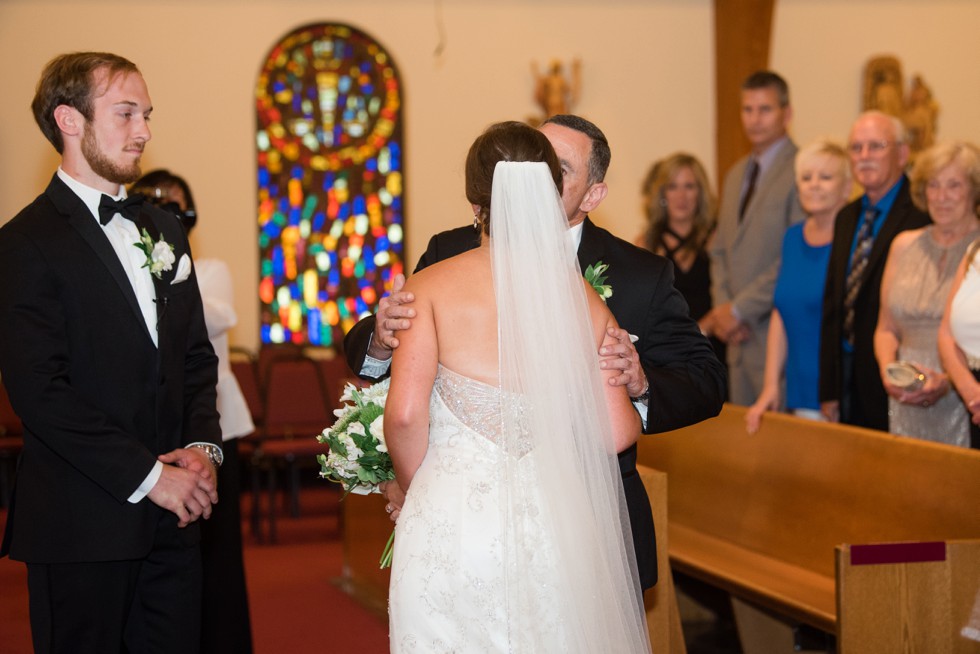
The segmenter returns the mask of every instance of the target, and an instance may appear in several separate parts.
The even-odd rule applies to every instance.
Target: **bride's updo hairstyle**
[[[465,167],[466,196],[469,202],[480,207],[479,220],[483,233],[490,235],[489,221],[492,183],[496,164],[501,161],[518,162],[546,162],[550,168],[559,195],[563,189],[560,163],[548,139],[539,131],[521,122],[507,121],[491,125],[474,141],[467,155]]]

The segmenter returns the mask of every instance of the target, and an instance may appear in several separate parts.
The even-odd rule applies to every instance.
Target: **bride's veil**
[[[490,240],[498,318],[500,382],[503,397],[501,459],[504,580],[509,643],[536,644],[530,651],[609,652],[647,652],[649,648],[626,506],[604,396],[584,285],[559,195],[546,162],[499,162],[494,169],[490,209]]]

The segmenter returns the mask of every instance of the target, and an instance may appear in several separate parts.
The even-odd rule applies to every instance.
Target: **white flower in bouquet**
[[[380,419],[383,413],[389,382],[386,380],[360,391],[351,384],[347,384],[342,396],[343,406],[333,412],[338,420],[316,438],[329,447],[330,453],[318,455],[322,477],[342,484],[347,492],[369,493],[375,491],[379,482],[394,479],[394,473],[380,427],[384,424]]]
[[[337,421],[316,437],[318,441],[328,446],[330,452],[316,456],[321,468],[320,476],[343,486],[346,493],[366,494],[377,492],[378,483],[394,479],[394,471],[383,435],[383,412],[390,382],[386,380],[361,390],[347,383],[341,398],[344,406],[334,411]],[[394,534],[392,533],[381,559],[381,568],[390,566]]]
[[[378,444],[377,448],[379,452],[388,452],[383,429],[383,414],[377,417],[371,424],[369,428],[371,432],[378,440]]]

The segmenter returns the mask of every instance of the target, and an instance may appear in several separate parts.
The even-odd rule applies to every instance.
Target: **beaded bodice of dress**
[[[433,388],[433,405],[430,409],[430,420],[439,420],[441,412],[436,400],[440,401],[456,421],[499,447],[506,447],[520,458],[533,449],[526,423],[526,405],[519,396],[505,393],[497,387],[465,376],[439,364]],[[501,434],[507,434],[507,442],[502,442]],[[439,433],[437,429],[429,433]]]

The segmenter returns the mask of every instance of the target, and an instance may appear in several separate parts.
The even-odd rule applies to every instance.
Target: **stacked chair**
[[[344,359],[332,348],[299,348],[291,346],[267,346],[254,358],[240,352],[232,353],[232,368],[252,409],[256,432],[244,439],[244,459],[250,461],[252,498],[251,515],[252,531],[259,543],[267,541],[263,528],[263,512],[268,518],[268,542],[276,543],[277,500],[280,474],[285,474],[288,491],[285,497],[287,509],[294,518],[300,514],[301,472],[306,470],[312,478],[317,468],[316,455],[325,452],[325,446],[317,442],[315,437],[334,422],[333,410],[338,406],[343,384],[350,375]],[[267,498],[263,506],[262,495]]]

